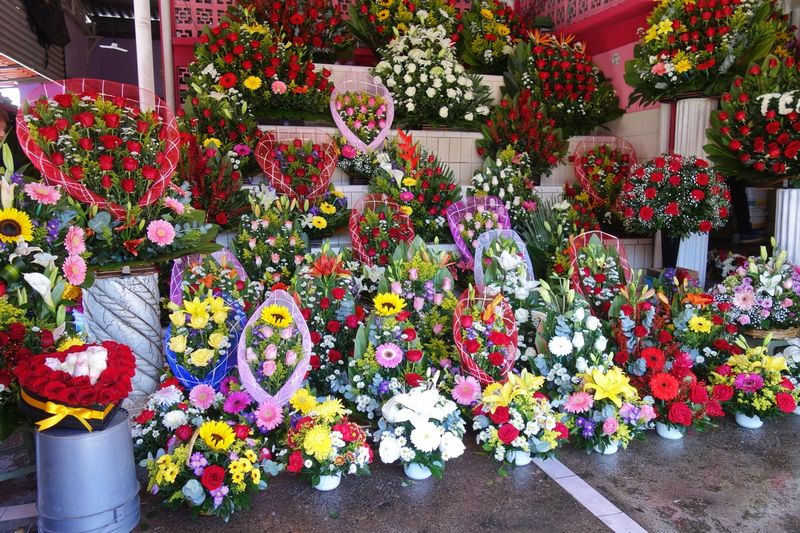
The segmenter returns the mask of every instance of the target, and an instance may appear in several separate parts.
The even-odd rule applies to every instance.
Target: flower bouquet
[[[447,242],[450,236],[445,217],[446,209],[460,199],[461,191],[451,169],[439,161],[437,157],[420,146],[413,139],[411,134],[398,130],[397,135],[376,157],[378,168],[370,181],[370,191],[386,194],[400,205],[400,209],[410,217],[415,229],[415,234],[420,236],[427,242],[442,241]]]
[[[308,376],[309,388],[319,395],[338,394],[346,386],[348,359],[352,355],[354,338],[365,317],[365,311],[358,303],[360,292],[352,272],[347,269],[341,256],[331,251],[327,242],[323,244],[321,251],[312,255],[298,268],[293,284],[293,290],[299,300],[299,305],[308,324],[313,345],[310,360],[311,371]]]
[[[455,243],[462,257],[467,263],[472,264],[474,260],[474,253],[477,240],[481,233],[495,229],[510,229],[510,222],[508,214],[502,201],[495,197],[489,196],[473,196],[457,202],[447,208],[446,215],[449,227]]]
[[[210,290],[216,295],[224,294],[234,301],[247,313],[260,301],[264,286],[260,282],[249,281],[247,273],[234,254],[225,248],[212,254],[203,256],[197,255],[187,256],[174,260],[170,276],[169,297],[171,302],[181,305],[184,299],[199,296]]]
[[[245,389],[261,407],[267,406],[274,409],[279,409],[287,403],[294,392],[299,388],[307,373],[312,344],[307,325],[294,299],[286,291],[276,290],[267,293],[265,300],[248,321],[238,343],[238,367],[240,376]]]
[[[627,281],[631,276],[631,270],[624,248],[616,237],[600,232],[589,232],[570,239],[569,257],[572,274],[571,279],[572,287],[585,297],[591,308],[593,314],[602,318],[607,318],[612,303],[620,288],[626,285]]]
[[[301,264],[308,249],[307,236],[298,228],[299,223],[287,219],[274,209],[269,209],[263,212],[259,211],[258,219],[245,214],[242,218],[239,232],[232,244],[241,260],[244,268],[254,280],[264,283],[268,287],[276,283],[290,283],[296,268]]]
[[[456,52],[447,30],[441,25],[431,28],[412,25],[406,33],[394,39],[380,50],[381,60],[371,71],[377,82],[384,84],[392,94],[398,120],[411,129],[427,126],[445,125],[450,128],[460,127],[477,129],[481,118],[489,115],[490,95],[488,87],[482,84],[481,77],[467,73],[456,57]]]
[[[20,386],[20,410],[33,421],[41,431],[57,426],[90,431],[104,428],[115,412],[119,402],[126,398],[132,389],[131,383],[135,370],[135,359],[129,347],[110,341],[106,341],[101,344],[85,345],[76,345],[59,352],[37,354],[17,362],[14,372]]]
[[[369,265],[385,266],[389,261],[398,242],[410,242],[415,235],[413,226],[408,216],[398,204],[383,194],[368,194],[360,200],[352,210],[349,223],[349,230],[354,254],[357,259]]]
[[[534,99],[543,103],[548,115],[563,131],[565,137],[586,134],[595,128],[621,116],[624,112],[619,106],[619,100],[613,87],[586,51],[583,43],[572,43],[573,37],[556,36],[536,30],[531,35],[531,42],[518,45],[509,57],[509,71],[505,76],[506,86],[512,96],[524,88],[530,90]]]
[[[552,271],[560,275],[565,274],[569,268],[568,248],[569,244],[569,237],[575,233],[575,212],[567,199],[552,197],[538,204],[535,210],[527,212],[523,221],[515,225],[516,231],[520,234],[527,246],[536,277],[540,279],[546,279]]]
[[[781,356],[776,357],[767,355],[766,340],[763,346],[749,347],[746,341],[741,336],[737,343],[744,353],[731,356],[726,363],[719,366],[708,376],[717,396],[727,401],[723,404],[727,412],[735,414],[737,423],[745,427],[757,428],[763,424],[763,420],[792,412],[797,408],[798,392],[789,379],[786,359]]]
[[[313,200],[328,191],[331,176],[335,168],[337,159],[336,146],[332,142],[324,140],[320,134],[310,134],[308,139],[296,138],[292,135],[281,135],[266,132],[258,143],[255,153],[259,165],[264,172],[270,184],[279,193],[301,201],[307,198]]]
[[[543,458],[551,457],[560,440],[568,438],[569,432],[566,426],[559,421],[559,415],[554,412],[547,397],[538,391],[545,380],[540,376],[533,376],[526,369],[519,374],[510,374],[507,382],[503,384],[493,383],[486,388],[476,409],[477,414],[473,421],[473,429],[479,432],[476,438],[478,444],[496,460],[522,466],[529,464],[533,455]]]
[[[291,397],[291,405],[297,412],[292,418],[293,422],[287,434],[287,442],[290,453],[286,470],[293,473],[300,473],[309,478],[316,489],[323,491],[333,490],[339,485],[342,475],[355,475],[369,474],[369,465],[373,459],[373,453],[367,441],[367,433],[348,418],[349,412],[342,405],[339,399],[327,398],[320,403],[305,389],[300,389]]]
[[[652,426],[651,422],[657,417],[652,405],[641,402],[635,388],[631,385],[627,376],[617,366],[605,369],[597,368],[579,375],[580,381],[577,391],[570,394],[563,406],[563,410],[568,414],[566,424],[575,443],[584,448],[589,452],[594,451],[604,454],[612,454],[617,452],[620,446],[625,449],[634,438],[641,436]]]
[[[620,288],[609,312],[611,337],[615,345],[614,363],[622,368],[631,376],[642,376],[646,370],[645,361],[641,359],[641,353],[647,347],[663,345],[672,341],[672,335],[669,331],[671,316],[666,307],[665,297],[656,295],[656,291],[642,282],[641,271],[636,271],[627,285]]]
[[[426,381],[408,391],[395,394],[382,407],[382,416],[378,424],[380,431],[376,433],[376,439],[379,443],[379,454],[382,462],[388,464],[400,461],[403,465],[407,477],[416,480],[422,480],[434,475],[437,479],[441,479],[446,462],[462,455],[465,450],[463,439],[465,431],[465,422],[461,416],[455,402],[442,396],[436,385],[436,376],[430,381]]]
[[[513,309],[500,293],[490,297],[482,288],[470,286],[461,296],[454,312],[453,321],[453,334],[462,369],[477,378],[484,385],[499,381],[505,381],[507,375],[514,365],[517,355],[517,332]]]
[[[508,56],[512,54],[514,48],[523,36],[523,30],[513,8],[509,5],[498,0],[475,0],[463,15],[463,35],[458,42],[459,55],[463,63],[475,71],[484,74],[503,74],[507,67]]]
[[[384,142],[389,134],[394,117],[394,103],[390,92],[380,83],[371,78],[369,79],[349,79],[335,88],[331,94],[330,105],[331,114],[336,125],[350,150],[363,153],[378,149]]]
[[[609,213],[604,212],[604,200],[597,200],[591,197],[588,191],[584,189],[580,183],[563,183],[563,197],[569,204],[570,220],[577,233],[595,231],[601,231],[600,217],[607,222],[610,220]]]
[[[522,223],[528,213],[536,209],[539,203],[539,198],[535,190],[537,177],[532,174],[530,154],[517,151],[511,144],[496,153],[496,157],[488,157],[484,160],[482,169],[476,172],[471,179],[471,184],[474,196],[493,196],[503,200],[506,209],[514,225]]]

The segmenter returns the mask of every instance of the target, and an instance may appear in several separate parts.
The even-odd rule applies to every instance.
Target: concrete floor
[[[284,474],[272,482],[270,488],[256,497],[253,510],[235,516],[228,525],[211,518],[194,519],[187,510],[171,511],[161,508],[156,498],[143,493],[141,531],[349,531],[504,531],[581,532],[609,531],[607,527],[554,480],[534,465],[509,470],[507,477],[472,445],[463,457],[448,463],[443,481],[407,482],[398,466],[376,465],[370,477],[344,479],[340,488],[327,494],[315,491],[303,480]],[[703,434],[690,434],[680,441],[665,441],[653,433],[613,456],[589,455],[578,449],[565,449],[558,455],[561,462],[649,532],[693,531],[756,532],[800,531],[800,417],[794,416],[767,423],[759,430],[741,429],[730,420],[723,420],[717,428]],[[0,485],[0,507],[35,501],[35,479],[31,476]],[[0,531],[29,530],[35,519],[0,522]],[[558,469],[546,468],[554,477],[559,478]]]

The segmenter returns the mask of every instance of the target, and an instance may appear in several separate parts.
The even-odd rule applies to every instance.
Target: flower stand
[[[680,428],[673,426],[660,422],[656,422],[655,427],[657,434],[661,437],[668,440],[679,440],[683,438],[685,433]]]
[[[424,480],[429,478],[433,475],[429,468],[425,466],[418,463],[410,463],[404,465],[404,471],[406,476],[413,480]]]
[[[143,398],[156,390],[164,365],[162,350],[162,331],[160,323],[160,298],[158,286],[158,274],[153,267],[125,267],[120,271],[98,273],[93,286],[83,291],[86,334],[91,342],[110,340],[128,345],[136,356],[136,373],[132,381],[133,389],[131,398]]]
[[[38,458],[37,489],[38,530],[42,532],[58,531],[63,532],[91,531],[128,532],[136,527],[140,519],[139,484],[136,477],[132,440],[126,412],[118,410],[106,430],[89,432],[78,430],[55,428],[36,433],[36,446]]]
[[[752,416],[748,416],[738,411],[735,415],[735,419],[737,424],[742,427],[750,429],[755,429],[759,428],[763,425],[763,421],[756,415]]]
[[[705,233],[697,234],[681,239],[680,244],[677,261],[677,266],[698,272],[698,279],[700,287],[705,286],[706,270],[707,272],[709,234]]]
[[[619,443],[615,441],[605,445],[603,448],[599,444],[594,446],[593,448],[595,452],[605,455],[612,455],[617,453],[619,449]]]
[[[337,473],[334,475],[328,475],[320,476],[318,483],[313,486],[316,490],[323,491],[330,491],[336,489],[340,485],[341,479],[341,473]]]
[[[788,251],[787,261],[796,264],[800,263],[800,189],[777,189],[775,224],[775,233],[778,248]]]

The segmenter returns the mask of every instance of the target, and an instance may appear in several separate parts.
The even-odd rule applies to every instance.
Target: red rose
[[[647,221],[651,220],[654,214],[653,209],[648,206],[643,206],[639,211],[639,216],[643,221]]]
[[[39,133],[42,138],[46,140],[51,142],[55,142],[58,138],[59,134],[57,128],[50,126],[46,127],[39,128]]]
[[[74,118],[75,122],[80,124],[84,127],[90,127],[94,125],[95,119],[94,115],[90,112],[85,112],[75,115]]]
[[[496,425],[500,425],[504,424],[510,420],[510,415],[508,407],[502,406],[498,406],[493,413],[489,415],[490,420]]]
[[[192,427],[186,424],[185,424],[178,427],[175,431],[175,436],[180,440],[184,442],[188,441],[192,437],[193,431]]]
[[[693,416],[692,410],[684,403],[680,402],[676,402],[671,405],[668,414],[668,419],[672,424],[685,426],[689,426],[692,424]]]
[[[66,386],[65,384],[59,381],[52,381],[47,383],[41,393],[44,397],[51,400],[57,398],[65,390]]]
[[[467,353],[472,354],[476,353],[480,347],[480,342],[475,339],[468,339],[464,341],[463,346]]]
[[[148,180],[153,181],[158,177],[157,171],[154,167],[147,165],[143,165],[141,172],[143,177]]]
[[[105,149],[109,150],[118,148],[122,144],[122,140],[120,137],[113,135],[103,135],[98,138]]]
[[[138,167],[138,162],[136,159],[129,157],[124,157],[122,160],[122,166],[125,171],[135,171]]]
[[[421,360],[423,356],[423,351],[413,349],[406,352],[406,357],[409,362],[415,363]]]
[[[345,296],[346,292],[344,288],[338,287],[332,289],[331,293],[333,298],[337,300],[342,300]]]
[[[54,344],[54,337],[52,331],[48,330],[42,330],[40,338],[41,348],[46,349],[51,348]]]
[[[250,436],[251,430],[249,426],[242,424],[236,424],[233,428],[234,432],[236,436],[239,440],[245,440]]]
[[[225,476],[225,469],[217,465],[209,465],[204,470],[201,479],[201,483],[207,490],[212,491],[218,489],[223,483]]]
[[[120,123],[120,116],[117,114],[106,114],[103,118],[107,128],[117,128]]]
[[[340,331],[341,325],[342,324],[338,321],[334,320],[331,320],[327,322],[326,327],[327,331],[333,334],[334,334]]]
[[[309,360],[309,363],[312,369],[312,370],[316,370],[320,368],[321,364],[321,360],[319,356],[317,355],[312,355]]]
[[[488,355],[488,361],[493,365],[498,367],[503,365],[504,361],[504,357],[502,353],[498,352],[493,352]]]
[[[406,340],[407,342],[411,342],[415,340],[417,336],[416,332],[413,328],[409,327],[404,329],[402,334],[405,335]]]
[[[462,316],[460,320],[461,326],[463,328],[468,328],[472,327],[473,323],[473,317],[469,315],[465,315],[467,316]]]
[[[64,130],[68,128],[69,127],[69,123],[66,119],[62,118],[55,120],[54,124],[57,130]]]
[[[644,326],[640,325],[636,325],[638,326],[635,326],[633,331],[634,335],[638,338],[642,338],[646,336],[647,334],[647,330]]]
[[[98,156],[98,162],[100,169],[105,171],[108,170],[112,170],[114,165],[114,160],[113,156],[106,154],[102,154]]]
[[[73,98],[73,94],[61,94],[59,95],[54,95],[53,98],[58,104],[61,107],[67,108],[72,106]]]
[[[712,225],[710,221],[701,221],[698,227],[699,227],[699,231],[702,232],[706,233],[711,231],[712,227]]]
[[[689,398],[692,403],[701,404],[705,403],[709,400],[708,391],[704,385],[696,384],[690,388]]]
[[[411,387],[417,387],[423,381],[423,377],[416,373],[405,373],[405,379],[406,383]]]
[[[722,384],[718,384],[713,387],[712,392],[712,398],[720,402],[725,402],[730,400],[733,396],[734,390],[732,386]]]
[[[792,395],[788,393],[775,393],[775,398],[776,404],[779,410],[785,413],[791,413],[798,407]]]
[[[507,346],[510,342],[510,337],[504,333],[496,331],[492,331],[490,334],[489,339],[491,343],[497,346]]]
[[[24,325],[18,322],[11,324],[8,328],[8,335],[11,340],[17,342],[22,341],[26,333],[26,329]]]
[[[503,443],[507,445],[514,441],[518,437],[520,432],[517,428],[512,425],[507,423],[500,427],[498,431],[498,437]]]
[[[132,193],[135,189],[135,182],[133,179],[127,178],[123,178],[125,179],[120,180],[120,185],[123,190],[127,193]]]
[[[134,419],[136,423],[141,424],[145,424],[155,417],[155,413],[153,410],[144,410]]]

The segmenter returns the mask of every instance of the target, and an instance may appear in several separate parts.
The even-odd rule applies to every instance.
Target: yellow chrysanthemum
[[[329,456],[332,449],[332,444],[330,430],[327,426],[321,425],[316,425],[308,430],[303,441],[303,449],[307,454],[312,456],[319,461],[325,461]]]
[[[199,436],[208,447],[216,451],[226,451],[233,443],[235,439],[235,435],[231,427],[223,421],[207,421],[200,427]]]
[[[417,180],[413,178],[407,177],[402,180],[402,185],[408,187],[412,187],[416,185],[417,184]]]
[[[409,216],[413,213],[413,209],[409,206],[401,206],[400,209],[400,211],[404,213],[405,215]]]
[[[12,208],[0,209],[0,240],[4,243],[15,243],[21,238],[27,242],[32,240],[33,236],[33,226],[30,218],[25,212]]]
[[[248,76],[243,83],[246,88],[252,91],[259,89],[262,85],[262,79],[256,76]]]
[[[80,287],[67,283],[64,290],[62,297],[65,300],[72,301],[76,301],[81,295],[81,291]]]
[[[329,215],[333,214],[336,212],[336,208],[331,204],[327,202],[322,202],[319,207],[322,212],[323,213]]]
[[[594,392],[594,400],[599,401],[603,399],[607,399],[614,403],[617,407],[621,407],[623,399],[633,399],[637,397],[637,391],[631,386],[627,377],[623,374],[621,368],[614,367],[605,371],[602,369],[596,368],[587,373],[579,374],[584,381],[583,390]]]
[[[314,216],[311,220],[311,224],[314,228],[319,229],[325,229],[327,226],[327,222],[325,218],[318,216]]]
[[[688,326],[691,331],[698,333],[710,333],[713,325],[711,321],[703,317],[697,316],[693,316],[688,322]]]
[[[481,15],[486,19],[491,20],[495,19],[494,18],[494,14],[488,9],[485,8],[480,10]]]
[[[314,410],[322,420],[332,422],[346,413],[340,399],[328,399],[317,406]]]
[[[392,316],[402,311],[405,307],[406,303],[404,299],[397,295],[392,293],[379,293],[373,300],[376,312],[381,316]]]
[[[675,68],[676,72],[680,73],[684,73],[692,68],[692,62],[688,59],[683,59],[675,64]]]
[[[222,144],[220,140],[216,138],[212,137],[211,137],[204,140],[203,143],[204,148],[208,148],[210,146],[214,148],[219,148]]]
[[[58,345],[57,350],[58,352],[64,351],[72,347],[77,346],[81,346],[85,344],[84,340],[78,337],[68,337]]]
[[[290,312],[288,308],[282,305],[272,304],[263,309],[261,313],[261,320],[267,324],[281,329],[289,327],[292,323],[293,320]]]
[[[307,414],[317,406],[317,402],[314,396],[313,397],[307,389],[303,388],[296,391],[290,399],[290,403],[294,409],[299,411],[303,414]]]

